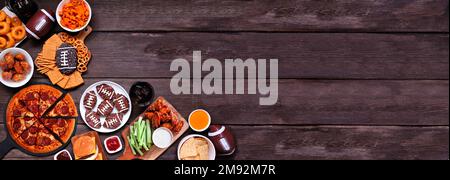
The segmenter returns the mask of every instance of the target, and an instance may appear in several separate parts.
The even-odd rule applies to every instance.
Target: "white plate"
[[[31,69],[30,71],[25,78],[25,79],[19,82],[7,81],[2,78],[1,75],[3,72],[0,68],[0,82],[6,86],[13,88],[16,88],[21,87],[28,83],[31,79],[33,75],[34,71],[34,63],[32,58],[29,54],[29,53],[22,49],[18,48],[10,48],[5,50],[0,53],[0,59],[3,59],[6,54],[8,53],[17,54],[19,53],[24,55],[27,62],[30,65]]]
[[[6,7],[5,7],[1,10],[4,11],[8,16],[13,17],[17,17],[15,16],[17,15],[12,12]],[[20,41],[16,43],[14,47],[16,47],[27,38],[27,35],[26,35],[23,40]],[[0,47],[0,52],[4,50],[6,49],[1,49]],[[27,27],[26,26],[23,22],[23,27]]]
[[[120,129],[126,124],[130,117],[132,110],[132,104],[129,95],[125,89],[123,87],[116,83],[109,81],[102,81],[95,83],[88,87],[84,92],[80,100],[80,102],[79,106],[81,116],[84,121],[88,127],[98,132],[103,133],[111,133],[116,131]],[[98,94],[96,88],[97,86],[102,84],[106,84],[111,86],[115,91],[117,93],[124,95],[128,100],[130,105],[129,110],[123,117],[121,124],[118,128],[114,129],[108,129],[103,127],[103,126],[99,129],[94,128],[90,126],[87,122],[85,117],[87,109],[84,106],[84,98],[88,92],[93,91],[96,93],[97,97],[97,103],[94,109],[92,110],[97,111],[98,106],[103,100]],[[102,126],[105,121],[106,117],[100,117]],[[117,109],[115,108],[114,107],[113,113],[117,113]]]

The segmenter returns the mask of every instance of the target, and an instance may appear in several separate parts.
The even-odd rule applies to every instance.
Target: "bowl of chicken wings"
[[[33,60],[29,53],[24,50],[20,48],[11,48],[5,50],[0,53],[0,82],[6,86],[12,88],[18,88],[23,86],[29,82],[32,77],[34,71],[34,67]]]

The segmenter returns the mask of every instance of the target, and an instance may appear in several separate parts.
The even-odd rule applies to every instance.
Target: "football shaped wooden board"
[[[168,148],[163,149],[159,148],[154,145],[153,144],[149,151],[145,152],[143,156],[135,155],[133,155],[127,136],[128,135],[130,130],[129,126],[124,129],[122,133],[122,137],[125,141],[124,145],[125,149],[122,156],[119,157],[118,160],[131,160],[135,159],[148,160],[154,160],[156,159],[164,153]],[[187,131],[189,127],[188,123],[170,103],[162,97],[158,97],[158,99],[162,99],[165,104],[166,105],[176,114],[177,118],[184,123],[182,128],[181,129],[178,133],[174,133],[174,136],[171,143],[171,146]],[[144,113],[140,115],[131,123],[132,124],[145,114]]]

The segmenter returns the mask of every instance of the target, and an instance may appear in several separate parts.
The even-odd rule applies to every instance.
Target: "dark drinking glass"
[[[37,3],[32,0],[6,0],[6,4],[9,10],[15,13],[22,21],[26,23],[38,10],[39,7],[38,7]]]

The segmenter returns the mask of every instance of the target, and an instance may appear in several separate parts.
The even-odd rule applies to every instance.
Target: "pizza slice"
[[[38,153],[42,154],[45,153],[49,153],[56,150],[63,145],[62,144],[62,143],[57,140],[39,121],[36,121],[29,129],[24,131],[18,140],[20,142],[16,142],[22,147],[28,151],[34,153]]]
[[[40,101],[39,103],[40,95],[39,96],[40,89],[40,85],[33,85],[29,87],[28,86],[27,91],[26,91],[21,94],[20,95],[18,98],[19,103],[20,103],[27,108],[28,111],[34,114],[34,117],[40,117],[39,108],[40,110]]]
[[[40,105],[39,112],[41,116],[45,115],[51,106],[58,101],[61,96],[63,96],[63,93],[59,90],[50,86],[44,85],[42,85],[40,91]]]
[[[16,143],[18,144],[25,149],[31,152],[34,152],[35,147],[37,138],[37,134],[39,130],[38,127],[38,120],[34,120],[36,121],[27,129],[22,132],[16,139]]]
[[[39,153],[48,153],[56,150],[63,145],[49,130],[44,127],[44,125],[40,124],[39,133],[38,131],[36,142],[36,151]]]
[[[49,113],[44,117],[49,118],[65,118],[63,119],[72,118],[77,118],[78,116],[78,114],[76,106],[71,95],[70,94],[66,94],[63,99],[56,104],[53,109],[50,110]]]
[[[46,119],[41,119],[41,123],[43,123],[45,127],[51,131],[60,138],[63,143],[64,143],[68,142],[70,138],[73,133],[75,126],[76,120],[75,118],[71,119],[52,119],[44,118]]]
[[[35,117],[34,113],[33,113],[28,109],[26,104],[25,101],[21,100],[20,101],[18,94],[11,99],[11,100],[6,111],[6,117],[10,118],[15,117]]]
[[[8,121],[8,129],[12,137],[17,138],[22,135],[22,133],[29,129],[31,127],[38,121],[36,118],[30,117],[9,117],[7,121]]]

